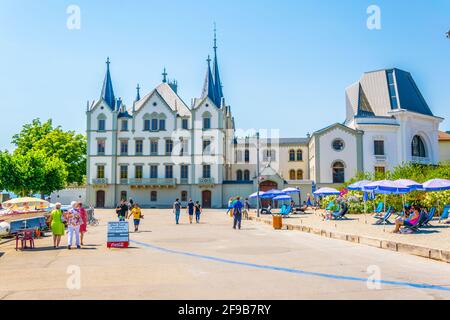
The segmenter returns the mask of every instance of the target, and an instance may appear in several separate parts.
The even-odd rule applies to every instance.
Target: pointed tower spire
[[[102,89],[101,97],[109,106],[113,111],[115,108],[116,103],[113,89],[111,77],[110,72],[110,60],[108,56],[106,63],[107,65],[107,70],[104,81]]]
[[[136,89],[137,90],[136,101],[139,101],[141,99],[140,94],[140,89],[141,89],[139,85],[139,84],[138,82]]]
[[[222,98],[224,97],[222,87],[222,83],[221,83],[219,70],[217,54],[217,40],[216,29],[216,25],[214,22],[214,59],[213,74],[214,78],[215,94],[215,99],[216,97],[215,103],[219,108],[221,105]]]
[[[203,89],[202,98],[207,97],[208,97],[215,103],[216,103],[215,94],[215,89],[213,77],[211,69],[211,60],[209,55],[208,54],[207,65],[208,63],[207,72],[205,78],[204,88]]]
[[[168,75],[166,71],[166,69],[164,66],[164,70],[162,74],[163,78],[162,82],[165,83],[167,83],[167,75]]]

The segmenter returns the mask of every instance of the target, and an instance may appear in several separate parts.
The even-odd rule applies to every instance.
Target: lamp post
[[[259,166],[260,162],[259,157],[259,130],[256,134],[257,144],[257,163],[256,167],[257,183],[257,216],[259,219],[260,215],[260,197],[259,199],[260,191],[260,177]]]

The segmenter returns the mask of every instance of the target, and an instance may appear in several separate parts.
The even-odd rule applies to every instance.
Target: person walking
[[[62,220],[63,216],[63,213],[61,209],[61,203],[56,203],[55,205],[55,209],[51,212],[49,222],[52,231],[54,248],[58,248],[60,246],[61,238],[65,233],[65,226]]]
[[[202,212],[202,208],[199,202],[200,201],[196,201],[195,205],[195,209],[196,223],[199,224],[200,222],[200,217]]]
[[[233,229],[236,229],[237,226],[240,231],[241,227],[242,215],[242,211],[243,205],[240,200],[240,197],[237,197],[235,203],[234,201],[233,210],[233,218],[234,216],[233,223]]]
[[[175,202],[173,204],[173,211],[175,215],[176,224],[177,224],[178,226],[179,222],[181,207],[181,202],[180,204],[178,197]]]
[[[249,201],[247,197],[244,202],[244,208],[243,213],[244,219],[249,220],[249,218],[250,206]]]
[[[68,249],[70,250],[72,246],[73,242],[73,237],[75,234],[75,239],[77,248],[79,249],[81,248],[80,243],[80,236],[79,234],[80,230],[80,226],[82,223],[81,217],[79,212],[77,208],[76,209],[77,203],[78,202],[74,201],[70,204],[72,208],[68,211],[66,215],[66,219],[68,227]]]
[[[84,235],[87,231],[87,219],[88,221],[87,213],[86,209],[83,206],[81,202],[78,202],[77,208],[80,214],[81,220],[82,220],[82,224],[80,226],[80,235],[81,245],[84,245]]]
[[[187,212],[189,216],[189,219],[191,225],[193,221],[194,212],[194,209],[195,205],[192,199],[189,199],[189,201],[187,205]]]
[[[121,200],[120,204],[117,206],[116,211],[116,212],[118,216],[119,221],[124,222],[128,211],[128,206],[125,200]]]
[[[132,216],[133,216],[134,226],[135,229],[134,232],[138,232],[139,230],[140,220],[144,218],[144,217],[142,214],[142,212],[137,203],[134,203],[133,207],[128,217],[128,219]]]

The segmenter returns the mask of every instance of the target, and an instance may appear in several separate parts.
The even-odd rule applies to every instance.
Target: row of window
[[[420,157],[424,158],[428,155],[426,155],[426,151],[425,144],[423,140],[420,136],[416,135],[413,139],[411,143],[411,155],[414,157]],[[384,141],[382,140],[375,140],[374,143],[374,155],[384,156],[385,154],[385,148]]]
[[[144,119],[143,126],[144,131],[166,131],[166,119],[150,118],[152,119]],[[106,119],[98,119],[98,131],[106,131]],[[205,117],[203,120],[203,129],[206,130],[211,129],[211,118]],[[121,120],[120,125],[120,131],[129,131],[128,124],[128,120]],[[182,130],[189,130],[189,119],[182,119]]]
[[[179,155],[184,156],[189,154],[188,149],[188,140],[179,140],[179,145],[176,146],[179,148]],[[165,139],[165,155],[169,156],[173,154],[174,144],[173,140],[169,139]],[[150,140],[150,155],[155,156],[159,155],[159,145],[157,140]],[[203,155],[212,155],[211,141],[204,139],[202,145]],[[129,144],[128,140],[120,140],[120,155],[129,155]],[[106,140],[100,138],[97,142],[97,155],[105,155],[105,148]],[[135,140],[135,155],[143,155],[144,140]]]
[[[292,150],[289,150],[289,161],[303,161],[303,153],[301,149],[297,149],[297,151],[294,150],[294,149],[290,149]]]
[[[236,180],[239,181],[251,181],[250,175],[250,171],[248,170],[237,170],[236,175]]]
[[[189,165],[180,165],[180,177],[183,181],[189,179]],[[129,175],[129,170],[128,165],[120,165],[120,179],[128,179]],[[174,175],[174,170],[173,165],[165,165],[165,179],[173,179]],[[202,165],[202,178],[211,178],[211,165]],[[97,179],[105,179],[105,165],[97,165]],[[135,165],[135,179],[143,179],[143,165]],[[150,165],[150,179],[158,179],[158,165]]]
[[[290,170],[289,173],[289,179],[292,180],[303,180],[304,178],[303,170]]]

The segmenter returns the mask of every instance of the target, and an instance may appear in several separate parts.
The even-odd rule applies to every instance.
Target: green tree
[[[24,155],[31,151],[40,151],[50,158],[58,158],[64,162],[68,173],[67,180],[68,184],[76,183],[81,185],[84,181],[84,177],[86,173],[86,160],[87,146],[86,139],[82,134],[77,134],[73,131],[64,131],[59,127],[53,128],[52,119],[43,123],[38,119],[34,119],[31,124],[24,125],[20,133],[14,136],[12,142],[17,147],[13,155]]]
[[[31,151],[23,155],[11,155],[6,152],[2,153],[0,157],[0,181],[2,181],[2,187],[21,196],[28,196],[34,193],[47,194],[65,187],[68,176],[65,163],[61,159],[54,157],[48,158],[43,151]]]

